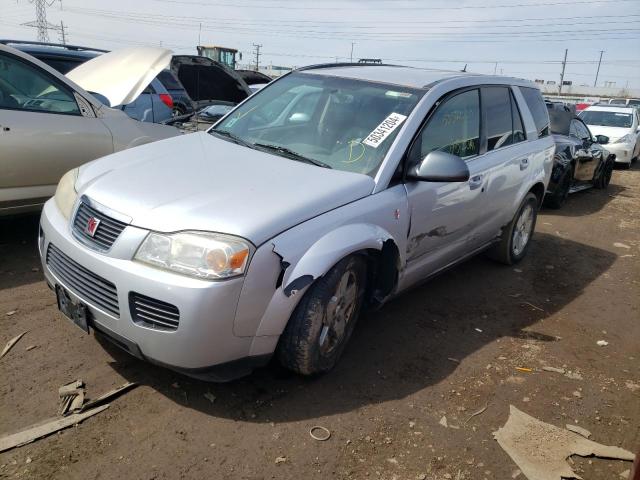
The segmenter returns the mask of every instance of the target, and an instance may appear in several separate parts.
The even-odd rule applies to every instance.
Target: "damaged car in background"
[[[274,354],[285,367],[307,376],[332,370],[343,352],[364,307],[379,306],[406,289],[484,250],[505,265],[522,261],[530,246],[538,211],[551,174],[554,148],[545,101],[533,83],[518,79],[382,65],[325,64],[297,70],[278,79],[242,103],[210,130],[161,141],[112,155],[67,172],[42,212],[38,244],[46,280],[57,296],[59,309],[85,332],[92,331],[135,356],[197,378],[224,382],[266,364]]]
[[[252,92],[241,76],[237,72],[218,62],[207,57],[188,55],[174,55],[171,61],[171,74],[177,77],[192,100],[194,111],[186,115],[179,115],[167,123],[175,126],[186,132],[206,130],[238,104],[250,96]]]
[[[549,111],[551,132],[556,146],[554,157],[554,165],[545,198],[545,205],[551,208],[561,208],[569,194],[593,187],[601,189],[606,189],[611,179],[615,161],[615,155],[610,153],[603,145],[609,144],[609,138],[604,135],[593,136],[585,123],[575,115],[575,109],[567,105],[547,102],[547,107]]]
[[[0,153],[0,215],[16,214],[40,209],[46,200],[52,196],[60,179],[65,172],[97,158],[122,150],[180,134],[176,128],[134,120],[121,110],[107,107],[104,102],[114,105],[125,104],[135,100],[157,73],[169,64],[171,52],[165,49],[145,47],[119,50],[100,56],[101,65],[89,62],[84,63],[65,76],[44,63],[11,47],[0,44]]]

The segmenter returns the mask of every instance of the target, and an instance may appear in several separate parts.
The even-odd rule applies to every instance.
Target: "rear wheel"
[[[175,117],[183,115],[187,112],[186,111],[183,107],[179,105],[175,105],[172,110],[172,115]]]
[[[337,264],[325,275],[316,281],[306,293],[292,315],[280,339],[277,351],[278,359],[284,367],[304,375],[323,373],[333,368],[341,355],[352,333],[363,302],[366,277],[366,264],[362,257],[353,255],[344,259]]]
[[[572,167],[570,166],[563,174],[554,191],[552,194],[545,197],[545,205],[550,208],[557,209],[561,208],[567,200],[573,179]]]
[[[534,193],[528,193],[521,204],[521,205],[511,222],[507,225],[503,231],[500,242],[489,251],[489,256],[495,260],[510,265],[517,263],[524,258],[529,247],[536,223],[538,207],[538,199]]]

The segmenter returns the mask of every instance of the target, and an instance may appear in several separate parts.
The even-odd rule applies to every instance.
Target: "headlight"
[[[245,240],[237,237],[221,234],[198,232],[193,231],[171,234],[149,233],[137,252],[134,259],[163,269],[186,275],[207,280],[224,279],[244,274],[251,252],[252,246]]]
[[[632,134],[628,134],[626,135],[625,135],[614,142],[612,143],[634,143],[635,141]]]
[[[70,217],[72,210],[77,198],[77,193],[75,189],[75,185],[78,175],[78,169],[76,168],[67,172],[61,179],[57,187],[54,198],[57,205],[64,217],[68,219]]]

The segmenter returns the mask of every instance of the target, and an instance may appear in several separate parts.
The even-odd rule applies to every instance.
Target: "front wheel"
[[[344,259],[337,264],[326,274],[317,280],[307,292],[294,311],[280,339],[277,351],[278,359],[284,367],[303,375],[311,375],[327,372],[334,367],[351,335],[360,312],[364,297],[366,277],[366,264],[362,257],[353,255]]]
[[[529,247],[536,223],[538,207],[538,200],[535,194],[529,192],[525,197],[513,219],[503,230],[500,242],[493,247],[489,252],[490,257],[497,261],[510,265],[517,263],[524,258]]]
[[[550,208],[557,209],[561,208],[567,200],[569,194],[573,179],[572,166],[565,171],[552,194],[545,197],[545,205]]]
[[[602,171],[599,176],[594,183],[594,186],[599,189],[606,189],[610,182],[612,175],[614,166],[612,161],[607,161],[603,167]]]

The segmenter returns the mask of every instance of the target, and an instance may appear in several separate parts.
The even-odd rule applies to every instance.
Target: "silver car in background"
[[[133,102],[152,78],[170,62],[171,52],[165,49],[147,48],[126,49],[105,54],[81,65],[89,75],[79,75],[73,69],[69,74],[76,73],[76,82],[35,58],[8,46],[0,44],[0,216],[22,213],[39,209],[45,201],[53,195],[57,184],[64,173],[87,162],[111,153],[180,134],[174,127],[140,122],[131,118],[121,110],[107,107],[95,97],[99,95],[113,105]],[[86,77],[93,77],[94,95],[80,87]],[[96,59],[103,62],[102,68],[92,68]],[[131,59],[130,69],[117,68]]]
[[[379,305],[408,288],[486,249],[496,259],[510,265],[523,259],[531,242],[537,213],[551,174],[554,148],[545,101],[533,83],[519,79],[379,65],[328,65],[300,69],[276,80],[238,106],[211,129],[114,154],[67,173],[42,213],[39,246],[46,281],[56,292],[59,308],[86,332],[91,328],[135,356],[201,379],[224,381],[246,374],[275,355],[284,366],[305,376],[328,371],[337,363],[364,305]]]

